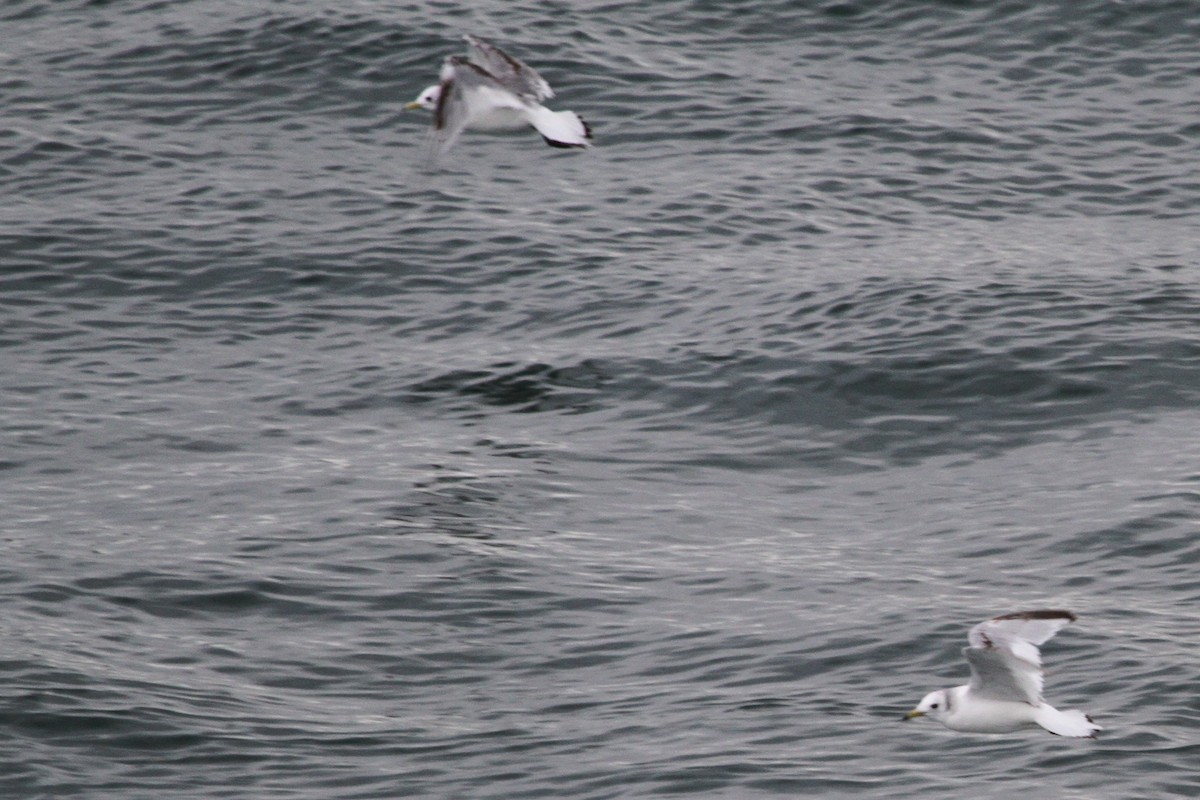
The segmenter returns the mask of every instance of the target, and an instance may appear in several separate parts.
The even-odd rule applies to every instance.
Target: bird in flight
[[[532,126],[550,146],[562,148],[585,148],[590,146],[591,130],[580,116],[571,111],[553,111],[542,105],[542,101],[555,96],[549,84],[533,69],[489,42],[467,34],[464,38],[469,47],[469,56],[450,56],[445,60],[437,84],[426,87],[405,109],[426,109],[433,112],[432,132],[437,154],[445,153],[465,129],[494,130],[511,130]]]
[[[1067,737],[1094,738],[1102,728],[1080,710],[1060,711],[1042,700],[1043,678],[1039,647],[1077,617],[1072,612],[1060,610],[1035,610],[998,616],[975,625],[968,634],[969,646],[962,650],[972,670],[969,684],[929,693],[903,720],[929,716],[954,731],[982,733],[1006,733],[1037,725],[1054,734]]]

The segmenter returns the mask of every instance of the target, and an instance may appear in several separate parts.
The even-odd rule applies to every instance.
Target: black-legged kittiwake
[[[590,146],[591,132],[589,126],[573,111],[552,111],[540,103],[554,94],[548,83],[533,69],[489,42],[468,34],[464,38],[470,49],[470,57],[450,56],[445,60],[437,84],[427,87],[406,109],[424,108],[433,112],[433,135],[438,154],[447,150],[465,129],[509,130],[532,126],[550,146],[566,148],[584,148]]]
[[[1062,627],[1076,619],[1072,612],[1061,610],[1037,610],[1002,615],[977,624],[969,632],[969,646],[963,650],[972,670],[969,684],[929,693],[904,719],[928,716],[955,731],[982,733],[1006,733],[1037,725],[1059,736],[1094,738],[1102,728],[1080,710],[1060,711],[1042,700],[1043,679],[1039,646],[1055,635]]]

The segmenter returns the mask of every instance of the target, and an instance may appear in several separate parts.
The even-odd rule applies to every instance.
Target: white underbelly
[[[524,112],[509,108],[497,108],[472,118],[470,127],[481,130],[511,130],[528,127],[530,124]]]
[[[489,130],[510,130],[529,126],[526,105],[515,94],[491,87],[479,87],[470,91],[464,99],[468,108],[469,127],[474,129]]]
[[[968,705],[955,708],[942,720],[946,727],[963,732],[988,733],[1004,733],[1017,731],[1037,724],[1034,719],[1035,707],[1025,703],[972,698]]]

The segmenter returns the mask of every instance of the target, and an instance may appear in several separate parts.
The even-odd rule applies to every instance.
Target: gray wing
[[[992,618],[978,624],[971,629],[968,636],[969,643],[972,647],[1005,651],[1035,668],[1040,668],[1041,656],[1038,647],[1052,637],[1063,627],[1076,619],[1072,612],[1061,610],[1038,610],[1013,613]]]
[[[971,667],[969,690],[973,695],[996,700],[1025,702],[1037,706],[1041,703],[1042,676],[1040,668],[1002,649],[967,647],[962,650]]]
[[[538,101],[553,97],[554,93],[547,82],[533,69],[489,42],[471,35],[465,35],[464,39],[471,49],[470,57],[475,63],[492,76],[505,88],[520,95],[531,97]]]
[[[1036,705],[1040,704],[1044,683],[1038,646],[1051,638],[1063,627],[1076,619],[1074,614],[1066,610],[1049,609],[1013,613],[992,618],[974,626],[967,637],[971,646],[963,651],[971,666],[970,691],[984,697],[1005,700],[1017,700]]]

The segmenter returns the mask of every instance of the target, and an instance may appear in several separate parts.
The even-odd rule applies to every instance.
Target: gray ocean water
[[[1178,798],[1200,794],[1200,8],[1192,2],[488,2],[8,2],[0,7],[0,790],[2,798],[1038,798]],[[992,614],[1037,607],[1071,608],[1081,619],[1044,647],[1049,701],[1087,710],[1107,729],[1099,740],[954,734],[929,721],[897,722],[929,690],[963,682],[966,628]],[[421,164],[429,116],[402,112],[468,32],[489,37],[535,66],[596,133],[593,150],[563,153],[529,133],[468,133],[435,169]]]

